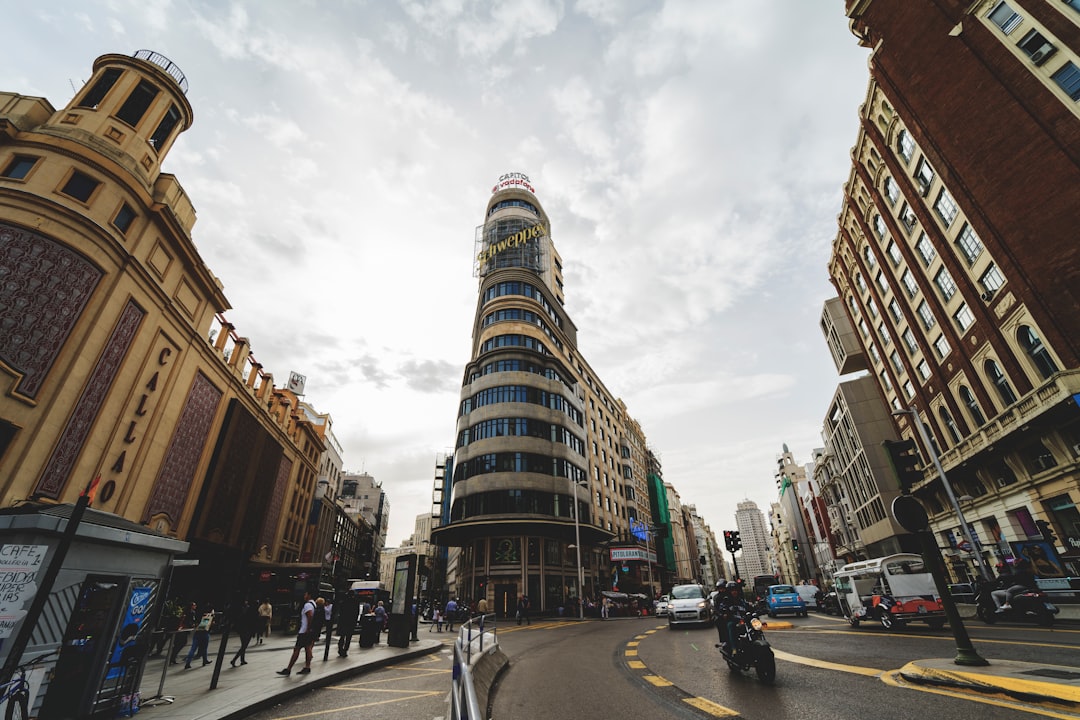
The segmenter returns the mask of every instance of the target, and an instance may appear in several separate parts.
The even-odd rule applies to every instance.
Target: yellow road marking
[[[646,669],[646,665],[642,661],[638,660],[632,660],[627,663],[631,669]]]
[[[654,675],[644,675],[643,678],[655,686],[660,687],[672,686],[674,684],[660,676]]]
[[[635,636],[635,639],[638,640],[646,639],[647,637],[647,635],[642,634],[644,635],[639,635]]]
[[[900,675],[900,671],[893,671],[882,674],[881,679],[885,684],[895,687],[936,694],[1024,712],[1062,720],[1076,720],[1076,713],[1064,713],[1051,710],[1038,705],[1000,699],[981,693],[956,690],[914,684],[903,679]]]
[[[885,631],[871,632],[863,630],[842,629],[808,630],[803,625],[800,629],[794,630],[785,634],[797,634],[801,632],[808,634],[834,634],[847,635],[853,632],[863,636],[871,637],[875,636],[884,637],[907,637],[934,640],[950,643],[955,643],[955,639],[952,635],[942,636],[930,636],[918,633],[907,633],[892,631]],[[1058,649],[1074,649],[1075,645],[1033,642],[1029,640],[1024,641],[978,638],[973,641],[979,643],[1014,645],[1021,645],[1027,647],[1042,647]]]
[[[870,668],[840,664],[794,655],[773,648],[774,654],[777,658],[796,663],[820,668],[845,672],[861,675],[876,677],[887,671]]]
[[[689,698],[684,698],[684,702],[715,717],[729,717],[738,716],[738,712],[729,708],[720,705],[704,698],[698,697],[691,697]]]
[[[639,645],[639,641],[634,640],[636,641],[628,641],[627,644],[628,647],[635,647]]]
[[[637,657],[638,655],[638,651],[636,650],[631,650],[629,649],[624,651],[624,656],[627,657]]]

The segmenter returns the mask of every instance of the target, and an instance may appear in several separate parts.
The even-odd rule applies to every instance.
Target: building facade
[[[918,444],[925,468],[936,453],[975,533],[977,547],[965,548],[955,510],[937,473],[928,472],[914,494],[926,506],[940,544],[954,548],[953,575],[962,580],[982,566],[1038,557],[1046,573],[1078,574],[1080,439],[1080,256],[1074,234],[1080,215],[1074,189],[1080,186],[1080,12],[1075,3],[989,0],[970,2],[848,0],[845,7],[858,41],[872,50],[869,83],[829,270],[885,403],[895,413],[897,434]],[[931,436],[925,443],[913,424],[916,412]]]
[[[739,532],[742,545],[741,555],[737,559],[740,578],[749,583],[752,578],[758,575],[775,574],[776,570],[770,557],[771,551],[769,542],[770,534],[766,526],[762,512],[754,501],[745,500],[737,504],[736,517],[736,527]]]
[[[485,221],[476,231],[474,274],[480,279],[471,360],[465,369],[457,425],[449,521],[432,532],[434,543],[461,548],[453,567],[457,594],[468,601],[484,595],[498,612],[510,612],[519,593],[528,593],[536,610],[545,611],[577,603],[584,595],[594,598],[623,578],[612,577],[609,542],[621,538],[630,543],[630,520],[650,522],[647,500],[640,495],[648,464],[643,436],[622,403],[609,391],[578,350],[576,326],[565,309],[562,264],[552,240],[551,224],[527,177],[517,172],[502,176],[485,208]],[[637,567],[631,580],[641,585]]]

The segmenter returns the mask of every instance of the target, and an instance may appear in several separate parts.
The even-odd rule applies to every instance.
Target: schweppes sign
[[[508,235],[497,241],[490,244],[481,251],[477,257],[477,261],[482,265],[498,254],[505,250],[523,245],[530,241],[544,236],[545,230],[543,225],[538,224],[523,229],[515,233]]]

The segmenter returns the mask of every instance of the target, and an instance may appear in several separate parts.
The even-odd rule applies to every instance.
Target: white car
[[[669,595],[663,595],[660,599],[655,602],[654,608],[656,616],[664,617],[668,615],[669,603]]]
[[[676,625],[691,624],[708,625],[711,620],[711,608],[705,590],[701,585],[693,584],[675,586],[671,589],[668,607],[668,620],[669,628],[673,629]]]

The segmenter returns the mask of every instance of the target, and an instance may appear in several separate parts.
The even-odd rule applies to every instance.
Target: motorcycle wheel
[[[729,671],[733,673],[738,673],[741,669],[738,663],[736,663],[730,659],[724,657],[727,664]]]
[[[887,630],[893,630],[897,625],[890,612],[884,611],[886,612],[879,612],[879,620],[881,625]]]
[[[859,626],[859,619],[853,616],[848,618],[849,627],[856,628]]]
[[[771,683],[775,680],[776,674],[776,670],[775,657],[771,651],[759,653],[755,663],[755,668],[758,679],[762,682],[767,683]]]
[[[980,620],[987,624],[994,624],[997,619],[995,610],[989,607],[984,604],[980,604],[977,608],[976,614]]]

